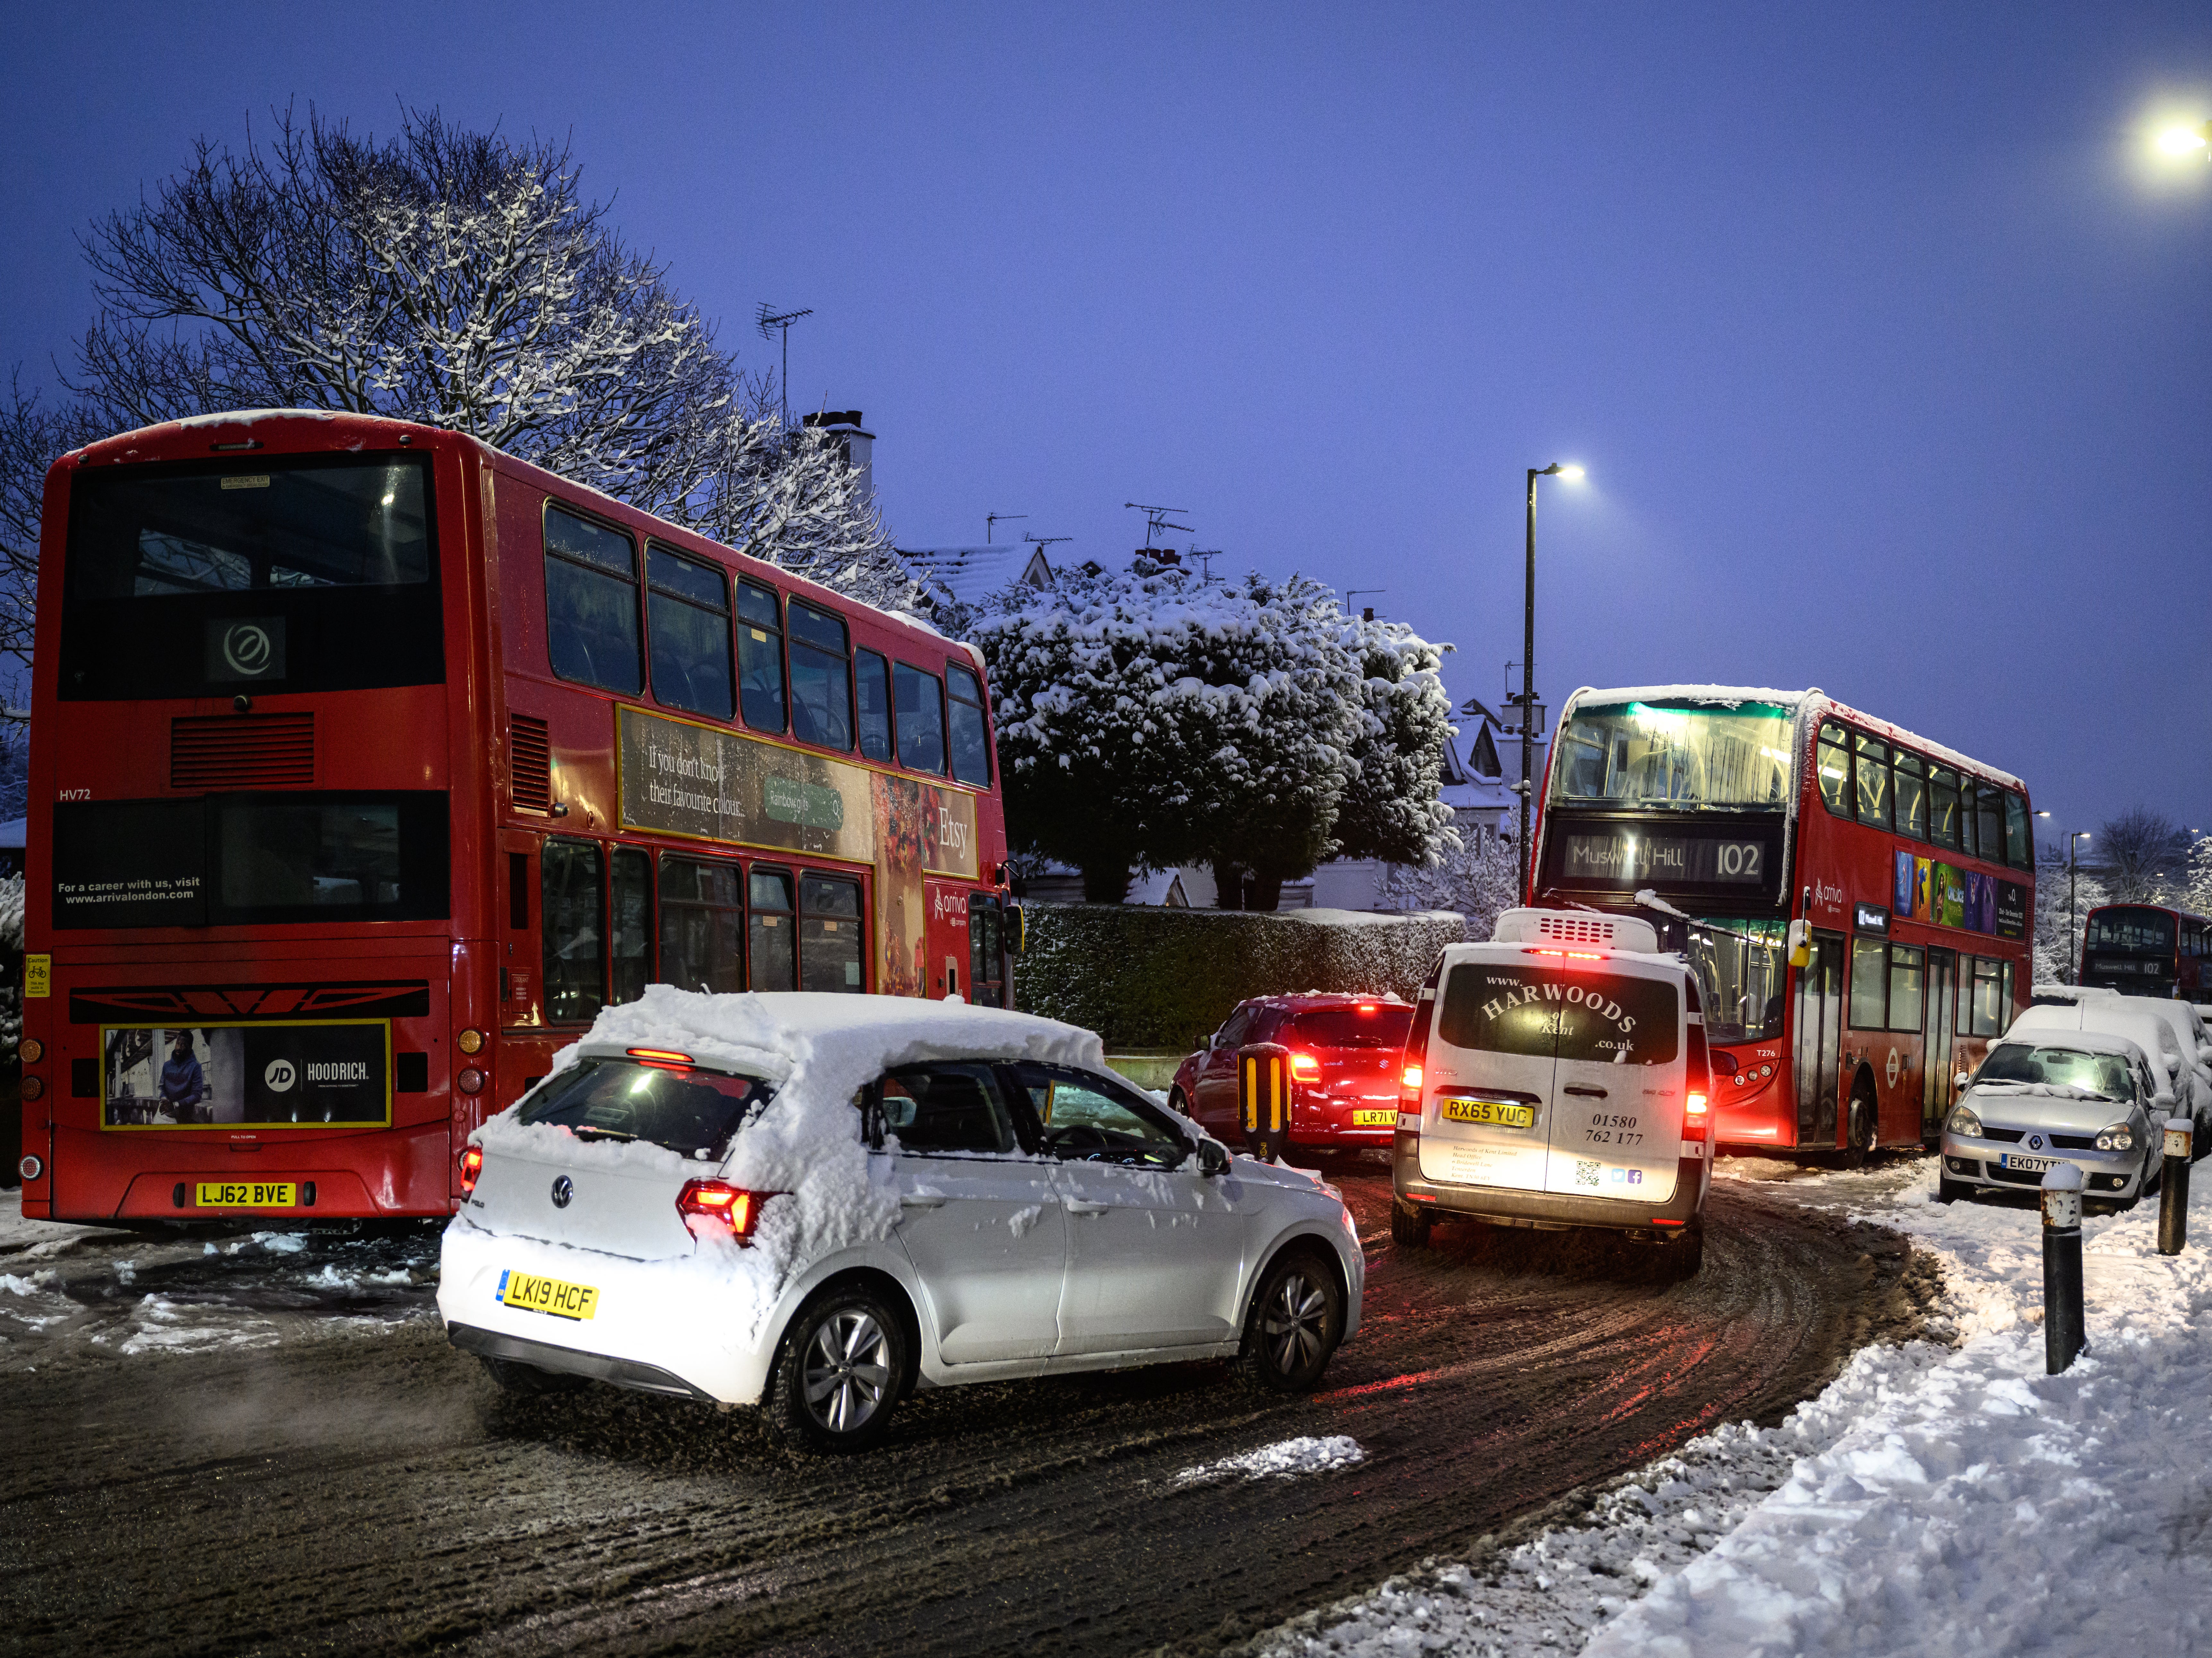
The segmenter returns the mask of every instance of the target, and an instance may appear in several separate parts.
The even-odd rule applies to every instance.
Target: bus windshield
[[[1766,703],[1677,706],[1638,702],[1578,708],[1559,736],[1560,750],[1552,799],[1561,803],[1677,810],[1778,808],[1785,803],[1790,787],[1791,718],[1786,708]]]
[[[2175,918],[2168,912],[2151,908],[2116,907],[2100,909],[2087,922],[2086,948],[2172,954],[2175,948]]]
[[[1726,919],[1695,920],[1686,926],[1687,958],[1698,982],[1708,1042],[1720,1043],[1772,1040],[1782,1035],[1787,926],[1784,920]]]

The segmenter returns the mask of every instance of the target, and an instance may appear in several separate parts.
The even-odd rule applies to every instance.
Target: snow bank
[[[1863,1349],[1830,1387],[1772,1430],[1737,1424],[1701,1437],[1603,1497],[1588,1512],[1479,1567],[1450,1564],[1389,1582],[1368,1598],[1296,1621],[1261,1646],[1269,1655],[1569,1652],[1656,1658],[1712,1654],[2193,1653],[2212,1647],[2212,1339],[2194,1327],[2212,1299],[2212,1181],[2201,1182],[2191,1206],[2191,1248],[2172,1260],[2155,1254],[2156,1206],[2085,1223],[2088,1352],[2058,1378],[2043,1375],[2039,1217],[2027,1202],[1934,1204],[1934,1165],[1918,1163],[1881,1176],[1834,1175],[1792,1182],[1788,1194],[1903,1230],[1942,1261],[1960,1343]]]
[[[771,1309],[782,1284],[795,1270],[830,1253],[888,1236],[899,1216],[898,1197],[880,1167],[872,1169],[849,1102],[860,1088],[896,1066],[948,1059],[1028,1060],[1105,1070],[1103,1047],[1093,1033],[1045,1018],[945,1000],[808,993],[708,995],[654,984],[638,1001],[604,1010],[585,1037],[555,1055],[556,1073],[586,1053],[618,1053],[631,1047],[675,1049],[706,1064],[774,1080],[777,1090],[768,1108],[740,1132],[716,1174],[745,1190],[780,1194],[765,1203],[750,1248],[702,1243],[699,1254],[653,1266],[728,1311],[733,1330],[750,1333]],[[710,1171],[649,1142],[575,1139],[561,1128],[520,1123],[513,1107],[476,1130],[473,1143],[578,1166],[648,1169],[687,1180]],[[480,1230],[460,1217],[447,1230],[447,1251],[473,1249]]]

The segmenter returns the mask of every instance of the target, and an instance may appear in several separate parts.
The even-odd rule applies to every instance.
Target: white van
[[[1421,993],[1408,1046],[1394,1145],[1393,1239],[1420,1246],[1437,1218],[1548,1229],[1602,1227],[1668,1245],[1686,1276],[1702,1260],[1702,1211],[1710,1181],[1710,1077],[1698,993],[1680,957],[1658,954],[1656,933],[1646,920],[1592,912],[1514,909],[1500,916],[1491,943],[1447,946]]]

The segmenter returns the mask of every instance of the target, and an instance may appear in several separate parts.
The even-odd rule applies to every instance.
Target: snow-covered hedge
[[[1311,989],[1415,993],[1443,945],[1467,937],[1462,917],[1442,913],[1397,918],[1331,911],[1243,913],[1133,906],[1076,905],[1027,902],[1028,950],[1015,964],[1017,999],[1021,1009],[1099,1032],[1110,1049],[1193,1048],[1241,1001],[1251,996]]]

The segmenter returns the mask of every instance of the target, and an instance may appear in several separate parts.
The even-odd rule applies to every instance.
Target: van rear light
[[[1704,1140],[1709,1133],[1709,1104],[1706,1094],[1692,1091],[1686,1094],[1682,1133],[1683,1139],[1692,1140]]]
[[[695,1238],[727,1237],[744,1246],[750,1245],[766,1194],[744,1190],[720,1180],[692,1180],[683,1187],[676,1200],[677,1210]]]
[[[1290,1061],[1290,1073],[1292,1079],[1297,1082],[1316,1082],[1321,1078],[1321,1066],[1316,1057],[1310,1054],[1292,1054]]]
[[[483,1154],[480,1147],[472,1145],[466,1147],[460,1155],[459,1161],[460,1190],[464,1196],[471,1195],[479,1178],[483,1161]]]

